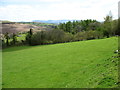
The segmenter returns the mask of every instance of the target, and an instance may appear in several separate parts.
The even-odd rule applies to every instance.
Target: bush
[[[41,31],[36,33],[32,35],[31,40],[31,45],[37,45],[50,44],[60,43],[69,42],[73,40],[73,35],[69,33],[65,33],[64,31],[60,30],[52,30],[48,31]]]
[[[74,41],[74,38],[72,34],[70,33],[65,33],[64,40],[64,42],[69,42]]]
[[[43,31],[39,32],[38,32],[34,34],[33,35],[31,38],[31,45],[40,45],[45,43],[46,41],[46,33]]]
[[[0,44],[1,42],[0,47],[5,48],[7,47],[5,41],[0,39]]]
[[[52,43],[60,43],[65,42],[64,38],[65,36],[65,32],[61,30],[52,30],[50,31],[49,31],[47,35],[48,39],[49,40],[54,42]]]
[[[78,32],[74,37],[75,42],[76,41],[80,41],[88,39],[86,37],[86,32],[84,31],[82,32]]]
[[[87,40],[96,39],[103,38],[103,36],[102,32],[98,31],[88,30],[90,31],[85,31],[77,33],[74,37],[74,40],[77,41]]]

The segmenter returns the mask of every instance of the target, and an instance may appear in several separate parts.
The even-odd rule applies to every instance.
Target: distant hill
[[[54,24],[49,23],[35,22],[19,22],[5,21],[0,20],[2,23],[2,25],[0,25],[0,29],[1,27],[2,29],[0,32],[0,33],[5,34],[6,32],[11,33],[25,32],[29,31],[31,27],[34,31],[48,30],[52,30],[51,29],[56,27],[56,25]]]
[[[54,24],[64,23],[69,21],[76,21],[76,20],[33,20],[33,22],[41,22],[41,23],[54,23]],[[78,21],[78,20],[77,21]]]
[[[20,23],[13,23],[13,22],[12,23],[2,23],[2,25],[0,26],[0,28],[2,28],[2,32],[0,31],[0,33],[2,33],[5,34],[7,31],[8,33],[18,33],[18,32],[25,32],[30,30],[30,28],[33,28],[34,29],[34,31],[40,31],[40,30],[44,30],[45,27],[42,27],[42,26],[30,25],[30,24],[20,24]],[[2,26],[2,27],[1,27]]]

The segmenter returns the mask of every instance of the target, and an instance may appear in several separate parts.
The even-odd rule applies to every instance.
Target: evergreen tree
[[[104,35],[108,37],[109,38],[112,34],[112,22],[111,24],[112,20],[112,16],[107,16],[103,19],[105,20],[104,23]]]
[[[33,30],[31,28],[26,37],[26,41],[30,44],[28,45],[31,45],[31,39],[33,34]]]

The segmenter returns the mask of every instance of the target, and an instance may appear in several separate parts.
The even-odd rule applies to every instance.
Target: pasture
[[[112,38],[100,39],[92,40],[76,42],[65,43],[48,45],[32,46],[23,46],[7,48],[3,50],[3,80],[2,84],[3,88],[108,88],[117,87],[118,85],[118,60],[117,56],[118,55],[113,52],[118,49],[118,38],[114,37],[110,37]]]

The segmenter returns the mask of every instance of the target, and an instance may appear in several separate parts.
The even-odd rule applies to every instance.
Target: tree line
[[[23,44],[21,45],[27,45],[25,44],[32,45],[41,45],[48,44],[63,43],[68,42],[79,41],[95,39],[108,38],[112,36],[119,35],[119,25],[118,25],[120,21],[120,19],[116,20],[114,20],[113,21],[112,16],[107,16],[104,18],[104,22],[99,22],[96,20],[86,19],[88,20],[74,21],[69,21],[65,23],[61,23],[55,27],[51,28],[53,29],[48,31],[43,31],[35,32],[33,33],[34,30],[32,29],[26,33],[26,39],[21,41],[22,42],[18,42],[17,37],[17,35],[13,33],[12,35],[12,39],[11,41],[9,40],[10,38],[9,34],[7,33],[4,35],[5,39],[6,40],[2,40],[3,47],[4,46],[12,46],[17,44],[19,45]]]
[[[117,34],[118,34],[117,28],[118,22],[118,20],[112,20],[112,16],[107,16],[103,19],[106,21],[102,22],[99,22],[95,20],[87,19],[88,20],[74,21],[72,22],[70,21],[66,23],[61,23],[58,25],[58,29],[60,29],[66,32],[68,32],[74,34],[81,32],[93,30],[91,31],[98,31],[102,33],[104,34],[102,35],[109,37],[109,36],[113,36]]]

